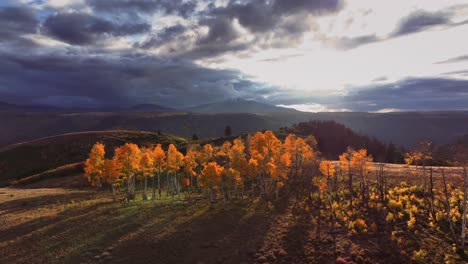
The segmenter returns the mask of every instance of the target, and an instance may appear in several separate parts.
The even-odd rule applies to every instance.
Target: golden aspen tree
[[[207,163],[213,159],[214,151],[214,150],[211,144],[207,144],[202,147],[199,145],[193,145],[191,148],[194,152],[196,158],[197,166],[196,170],[197,172],[196,178],[197,180],[197,188],[200,189],[201,187],[199,183],[199,178],[201,174],[202,169],[204,168]]]
[[[234,182],[229,179],[230,175],[228,175],[228,173],[230,166],[230,161],[229,152],[231,148],[232,144],[231,142],[227,141],[225,141],[222,146],[217,149],[216,153],[216,157],[218,162],[220,162],[220,165],[224,167],[225,168],[224,172],[222,176],[221,193],[224,202],[226,199],[227,195],[229,199],[229,190],[231,189],[232,185]]]
[[[328,160],[325,160],[320,163],[320,171],[323,175],[327,177],[327,179],[331,179],[331,178],[335,173],[335,167],[332,162]]]
[[[107,158],[104,162],[104,181],[111,186],[111,189],[113,197],[114,203],[116,200],[115,188],[118,184],[118,181],[120,174],[118,167],[116,163],[113,159],[111,160],[107,160]]]
[[[221,147],[220,147],[216,153],[216,156],[222,159],[225,164],[226,162],[226,166],[229,167],[229,154],[232,144],[231,142],[227,141],[225,141]]]
[[[184,157],[183,154],[178,151],[174,144],[170,144],[167,153],[167,169],[169,174],[172,174],[172,182],[174,190],[173,194],[173,198],[176,191],[178,195],[180,198],[180,188],[179,183],[178,174],[177,174],[183,165],[183,161]]]
[[[361,197],[362,201],[367,205],[368,199],[368,185],[367,181],[368,175],[371,168],[372,157],[367,155],[367,149],[360,149],[360,150],[352,152],[351,159],[351,166],[354,171],[358,173],[360,182],[359,183],[361,191]]]
[[[142,199],[144,200],[148,200],[147,191],[147,181],[148,177],[154,177],[154,159],[152,151],[146,148],[142,150],[142,154],[140,162],[140,166],[142,181],[141,180],[142,190]]]
[[[201,174],[200,179],[200,183],[202,187],[207,188],[208,188],[209,192],[209,197],[211,206],[213,206],[214,202],[214,190],[220,185],[221,181],[221,176],[224,170],[224,168],[220,166],[215,162],[209,162],[204,168]]]
[[[311,146],[303,139],[291,133],[285,140],[283,147],[284,151],[287,156],[283,159],[290,158],[290,172],[292,179],[290,180],[292,188],[294,188],[297,198],[305,191],[307,192],[306,196],[310,198],[313,187],[310,177],[314,176],[316,172],[315,155],[313,150]]]
[[[116,165],[118,169],[123,176],[127,183],[127,200],[135,200],[135,176],[138,172],[140,168],[141,151],[137,145],[132,143],[127,143],[120,147],[115,150],[114,159]]]
[[[351,162],[353,152],[355,152],[350,148],[348,147],[347,151],[342,154],[339,156],[340,168],[343,174],[347,174],[348,178],[349,199],[350,206],[352,206],[354,194],[353,185],[353,174]]]
[[[255,181],[255,179],[259,173],[259,165],[257,160],[252,158],[251,158],[248,163],[247,166],[247,175],[250,180],[251,184],[251,199],[254,199]]]
[[[461,250],[465,250],[466,229],[467,223],[468,205],[467,207],[468,199],[468,149],[465,145],[459,144],[456,145],[454,150],[455,154],[455,165],[456,165],[462,168],[462,176],[463,180],[462,189],[463,197],[461,205],[462,217],[460,241]]]
[[[154,146],[153,153],[155,171],[157,171],[157,177],[158,193],[160,200],[162,195],[161,190],[161,181],[160,176],[161,178],[161,172],[165,169],[166,165],[166,155],[161,145],[162,144],[157,144],[155,148]],[[154,176],[152,185],[153,193],[152,199],[155,199],[156,195],[155,190],[155,185]]]
[[[189,148],[183,160],[184,164],[184,170],[185,174],[189,177],[187,178],[189,184],[185,186],[190,188],[190,190],[192,190],[193,184],[193,177],[197,174],[195,170],[197,166],[196,158],[197,154],[196,151],[191,148]]]
[[[336,170],[334,165],[331,161],[327,160],[325,160],[320,163],[320,168],[319,166],[320,171],[325,178],[326,179],[320,178],[320,180],[319,181],[315,183],[318,187],[321,195],[324,191],[328,190],[330,193],[331,183],[331,178],[334,177],[335,173]],[[336,194],[336,185],[335,185],[332,191],[333,193],[331,194],[329,193],[327,201],[328,201],[328,207],[330,218],[330,228],[333,229],[335,222],[336,219],[334,209],[333,211],[334,198],[333,198]],[[316,235],[320,236],[320,231],[318,231]],[[335,183],[336,184],[336,180]]]
[[[262,196],[266,196],[267,185],[271,175],[271,170],[274,166],[275,159],[280,152],[282,145],[280,140],[276,137],[272,131],[267,131],[264,133],[257,132],[254,136],[250,144],[250,149],[249,149],[251,157],[258,161],[260,174],[258,179],[261,192]]]
[[[201,161],[204,165],[205,164],[211,161],[213,157],[214,153],[214,150],[212,145],[211,144],[208,144],[204,145],[200,154]]]
[[[105,153],[105,147],[102,143],[98,142],[90,149],[89,158],[85,162],[84,170],[88,180],[91,186],[95,186],[98,188],[100,188],[102,184],[102,180],[104,167]]]
[[[232,194],[233,190],[236,194],[237,192],[238,187],[242,185],[242,179],[240,175],[240,172],[232,168],[229,168],[224,170],[224,177],[223,182],[226,194],[222,196],[224,199],[227,195],[228,200],[232,198]]]
[[[326,177],[326,181],[327,189],[330,189],[331,184],[332,186],[331,181],[332,177],[334,177],[336,170],[334,165],[331,161],[327,160],[325,160],[320,163],[320,171],[322,174],[322,175]]]
[[[239,172],[240,175],[242,179],[241,190],[241,196],[243,199],[244,193],[244,188],[245,184],[249,178],[248,175],[248,162],[246,157],[244,141],[240,136],[239,138],[235,139],[233,144],[228,154],[229,156],[231,167],[232,168]]]
[[[200,188],[199,181],[199,177],[203,168],[204,164],[202,164],[202,159],[203,159],[201,154],[202,150],[201,146],[198,144],[194,144],[189,147],[191,154],[191,155],[194,159],[196,164],[195,165],[194,169],[195,173],[194,183],[192,183],[192,188],[195,184],[196,189],[199,190]]]

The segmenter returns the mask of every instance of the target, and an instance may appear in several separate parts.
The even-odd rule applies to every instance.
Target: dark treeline
[[[403,163],[405,151],[402,147],[395,145],[391,143],[387,144],[382,142],[375,138],[359,134],[341,124],[334,121],[323,121],[316,120],[312,121],[300,123],[288,128],[280,128],[280,134],[286,135],[290,133],[293,133],[299,136],[303,136],[314,135],[317,141],[317,147],[321,154],[328,159],[336,160],[341,153],[346,152],[347,148],[351,147],[355,149],[359,149],[363,148],[368,150],[368,153],[372,155],[375,161],[393,163]]]

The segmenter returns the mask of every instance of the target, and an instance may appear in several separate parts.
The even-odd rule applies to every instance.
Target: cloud
[[[452,58],[442,61],[435,63],[437,64],[454,63],[456,63],[468,61],[468,55],[462,55],[464,56],[460,56]]]
[[[128,22],[120,24],[110,21],[85,13],[59,13],[48,17],[44,23],[43,28],[45,33],[60,40],[71,44],[80,45],[93,44],[103,37],[116,36],[123,36],[137,34],[147,32],[151,29],[151,25],[144,23],[130,23]]]
[[[139,44],[138,47],[157,50],[160,55],[167,56],[181,56],[194,59],[216,57],[226,53],[252,51],[268,48],[282,48],[298,45],[302,40],[304,33],[313,30],[316,26],[313,22],[313,17],[339,11],[342,6],[342,2],[338,0],[308,1],[304,0],[292,0],[256,1],[229,1],[226,6],[217,7],[213,5],[199,14],[196,21],[191,26],[183,26],[171,27],[161,30],[161,34],[156,34]]]
[[[349,94],[342,99],[342,106],[357,111],[376,111],[384,109],[421,110],[446,110],[463,109],[468,110],[467,101],[468,103],[468,80],[445,78],[410,78],[393,83],[360,88]]]
[[[377,84],[361,87],[352,87],[347,94],[337,95],[314,96],[314,94],[287,92],[276,94],[270,99],[274,103],[304,111],[347,111],[370,112],[397,111],[427,111],[468,110],[468,88],[468,80],[448,78],[408,78],[393,83]]]
[[[95,11],[113,14],[115,13],[124,14],[131,16],[139,16],[142,14],[150,15],[156,12],[160,12],[166,14],[170,14],[179,15],[186,18],[196,11],[197,1],[171,0],[115,0],[111,1],[93,0],[85,0]]]
[[[330,46],[337,49],[344,50],[348,50],[353,49],[359,47],[363,45],[369,44],[377,42],[381,40],[374,34],[368,34],[370,35],[365,35],[354,37],[332,37],[322,36],[319,38],[323,44],[327,45],[325,46]]]
[[[36,33],[39,23],[34,12],[31,8],[25,7],[7,7],[3,8],[0,8],[0,42],[20,38],[21,35],[25,34],[29,34]]]
[[[44,55],[24,54],[6,54],[2,53],[0,63],[0,72],[4,73],[0,79],[0,97],[15,103],[45,103],[59,105],[78,106],[129,105],[143,103],[153,103],[176,107],[219,101],[230,98],[260,99],[273,91],[273,88],[261,83],[251,81],[237,70],[217,70],[204,68],[189,62],[164,60],[153,56],[131,53],[124,53],[117,56],[93,55],[88,56],[56,53]]]
[[[403,18],[402,18],[394,32],[391,34],[394,36],[400,36],[419,32],[427,29],[433,27],[441,25],[447,25],[451,24],[450,18],[452,13],[444,12],[436,12],[432,13],[420,10],[415,12],[414,12]]]

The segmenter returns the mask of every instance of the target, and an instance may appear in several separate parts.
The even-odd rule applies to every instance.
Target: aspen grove
[[[219,203],[228,203],[236,200],[255,201],[273,205],[280,201],[289,200],[296,212],[309,212],[316,224],[316,237],[326,234],[333,236],[340,230],[346,230],[349,235],[382,232],[389,233],[393,241],[403,247],[418,248],[416,240],[411,241],[406,238],[419,234],[425,229],[430,228],[447,236],[453,244],[453,252],[464,250],[465,244],[467,181],[466,163],[460,163],[463,188],[458,188],[447,183],[442,167],[443,180],[434,188],[434,180],[424,161],[430,156],[427,151],[409,152],[407,161],[423,160],[410,181],[391,184],[385,170],[385,164],[376,164],[365,149],[354,150],[350,148],[335,161],[324,160],[316,148],[317,143],[313,137],[302,138],[290,133],[282,142],[272,131],[266,131],[226,141],[220,146],[206,145],[188,145],[183,153],[171,143],[165,151],[160,144],[147,148],[139,148],[136,144],[129,143],[117,148],[112,159],[105,159],[105,146],[98,142],[93,146],[85,163],[85,172],[90,185],[100,189],[104,186],[110,186],[115,201],[118,190],[125,191],[127,200],[135,200],[136,188],[139,184],[142,199],[155,201],[164,199],[183,200],[194,200],[206,199],[212,207]],[[416,261],[427,259],[427,252],[415,249],[411,257]]]

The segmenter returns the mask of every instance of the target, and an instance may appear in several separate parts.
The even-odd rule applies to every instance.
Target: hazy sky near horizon
[[[0,102],[82,107],[143,104],[150,103],[173,107],[183,107],[235,98],[249,99],[309,111],[367,111],[380,112],[414,110],[468,110],[468,3],[464,0],[399,0],[391,1],[357,0],[347,1],[331,0],[42,0],[1,0],[0,8]]]

